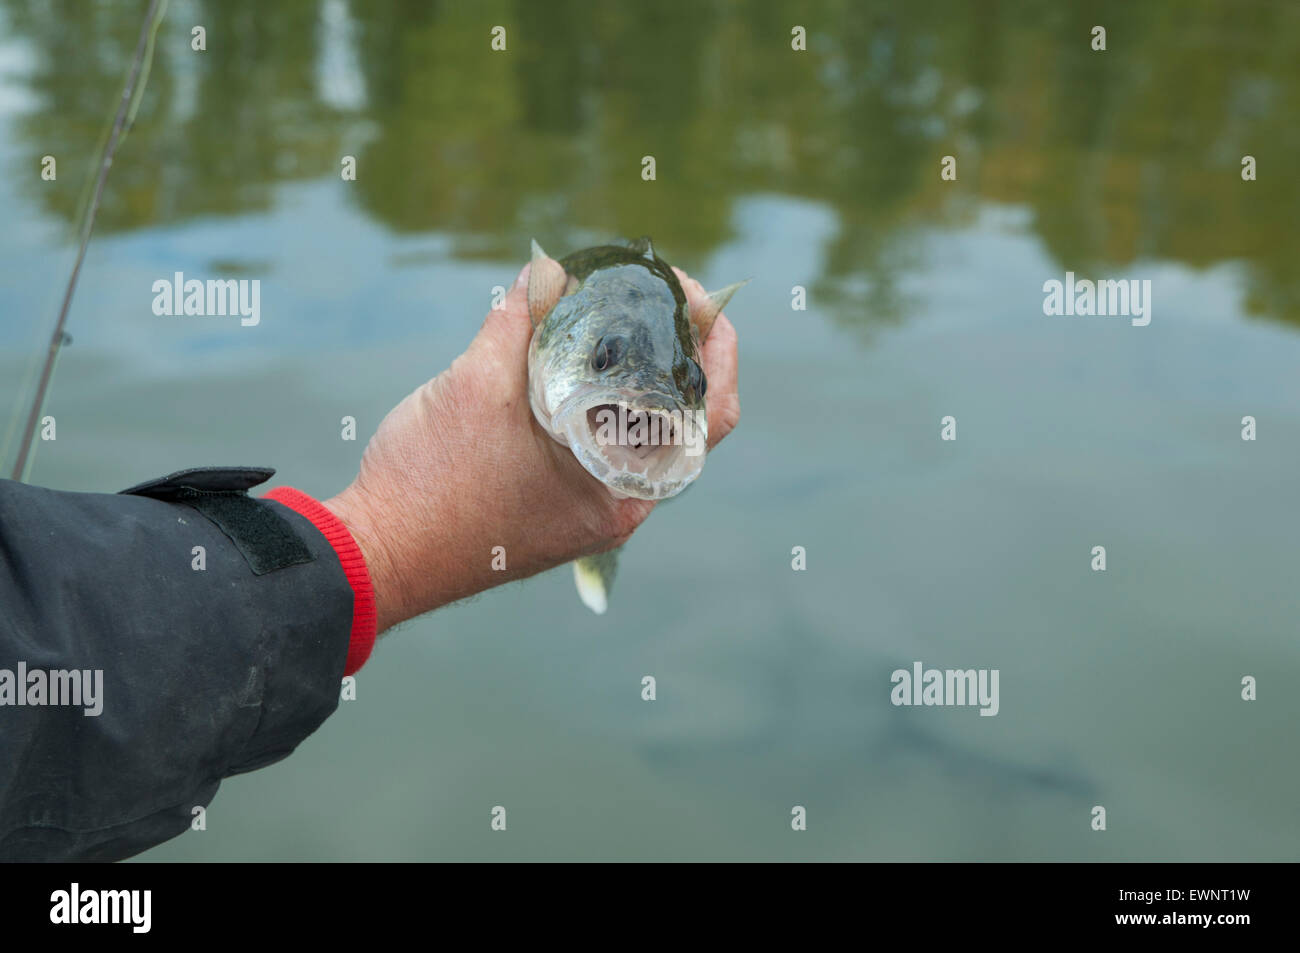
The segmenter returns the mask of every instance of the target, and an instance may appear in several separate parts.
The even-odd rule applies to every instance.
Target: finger
[[[682,287],[687,296],[689,305],[693,308],[701,307],[708,293],[699,282],[691,277],[680,268],[673,266],[673,271],[677,276]]]
[[[527,303],[527,285],[531,265],[525,265],[501,302],[489,310],[478,333],[465,353],[458,360],[483,361],[492,363],[492,373],[499,374],[504,389],[512,390],[526,377],[527,353],[533,330]]]
[[[740,403],[738,391],[738,337],[734,327],[724,314],[719,314],[708,338],[702,348],[701,360],[708,383],[707,399],[710,449],[734,429],[740,418]]]
[[[480,330],[480,337],[485,335],[493,341],[517,349],[521,339],[525,352],[532,332],[532,326],[527,303],[527,289],[531,263],[524,266],[500,303],[490,309]]]
[[[734,429],[740,419],[740,405],[738,391],[738,338],[734,327],[724,314],[719,314],[707,338],[701,346],[701,361],[708,383],[708,412],[709,434],[708,444],[711,449]],[[690,307],[694,309],[702,308],[707,304],[708,292],[701,284],[679,268],[674,267]]]
[[[738,336],[734,326],[725,315],[720,313],[707,340],[701,348],[701,363],[707,377],[709,396],[730,394],[735,395],[738,389]]]

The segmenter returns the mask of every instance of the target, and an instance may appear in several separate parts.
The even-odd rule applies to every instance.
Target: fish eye
[[[604,371],[618,362],[622,358],[624,347],[624,339],[618,336],[606,336],[598,341],[593,351],[591,362],[593,369],[597,371]]]
[[[698,363],[692,362],[690,374],[690,384],[696,392],[697,397],[701,399],[704,397],[707,389],[707,378],[702,368]]]

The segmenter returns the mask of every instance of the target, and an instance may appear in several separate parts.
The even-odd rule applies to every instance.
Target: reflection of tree
[[[208,29],[208,51],[190,52],[190,23],[181,23],[173,14],[162,28],[145,95],[131,131],[114,164],[96,226],[101,233],[213,214],[235,214],[268,206],[274,181],[337,170],[340,145],[337,116],[316,100],[314,84],[317,13],[313,5],[297,3],[267,5],[255,0],[198,0],[196,20]],[[95,145],[112,116],[134,46],[144,8],[143,3],[87,4],[79,0],[56,0],[40,6],[5,0],[6,13],[15,33],[31,41],[40,63],[30,81],[42,100],[42,109],[22,120],[21,134],[35,160],[47,152],[59,157],[61,180],[75,182],[88,175]],[[76,215],[78,198],[71,189],[35,189],[49,210],[71,221]]]
[[[323,42],[319,10],[313,3],[197,0],[196,20],[208,27],[209,51],[189,52],[189,25],[172,16],[164,27],[145,102],[111,175],[98,228],[109,231],[266,207],[280,181],[336,174],[342,153],[359,155],[359,179],[349,191],[366,213],[401,231],[439,230],[454,236],[460,254],[516,258],[531,234],[560,251],[592,238],[651,233],[671,255],[691,265],[727,239],[733,202],[748,193],[781,192],[834,207],[839,221],[815,289],[844,324],[862,327],[904,317],[910,308],[898,293],[915,228],[959,220],[975,198],[1027,206],[1034,230],[1064,270],[1120,269],[1144,257],[1176,259],[1197,268],[1235,259],[1248,263],[1247,307],[1300,324],[1300,281],[1292,269],[1300,188],[1294,177],[1300,10],[1289,4],[1100,3],[1085,8],[1048,2],[898,4],[832,0],[793,4],[513,2],[470,4],[391,0],[348,4],[366,102],[353,112],[322,102],[316,81]],[[8,21],[38,54],[29,80],[43,107],[18,125],[33,169],[45,152],[59,156],[61,181],[80,181],[113,106],[144,7],[136,3],[0,0]],[[23,176],[48,211],[71,221],[78,197]],[[1238,161],[1247,152],[1260,159],[1260,181],[1242,183]],[[939,156],[959,156],[959,182],[939,181]],[[1087,43],[1094,22],[1107,25],[1109,50],[1095,54]],[[790,51],[790,27],[797,22],[809,30],[809,52]],[[509,51],[488,53],[489,29],[507,27]],[[649,153],[658,162],[658,181],[642,182],[639,160]]]

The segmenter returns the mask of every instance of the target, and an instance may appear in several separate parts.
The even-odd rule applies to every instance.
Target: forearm
[[[243,547],[195,507],[138,496],[67,493],[0,481],[0,668],[15,674],[0,689],[0,859],[115,859],[131,855],[187,829],[195,806],[206,805],[225,776],[257,768],[286,756],[334,710],[352,639],[354,592],[331,544],[307,519],[275,503],[260,503],[285,531],[278,549],[259,552],[256,540]],[[66,677],[59,697],[49,672],[88,673],[93,696],[71,706]],[[19,667],[27,674],[28,685],[16,684]],[[248,552],[263,571],[255,573]]]
[[[472,505],[454,505],[452,491],[440,492],[436,498],[373,498],[355,484],[323,503],[348,529],[364,555],[374,592],[378,634],[404,621],[510,581],[520,579],[560,564],[564,559],[539,552],[502,532],[497,539],[483,533],[483,525],[491,525],[491,502],[480,493]]]

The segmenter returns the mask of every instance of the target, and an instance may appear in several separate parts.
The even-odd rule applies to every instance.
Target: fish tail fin
[[[606,612],[608,605],[608,599],[615,577],[620,549],[616,549],[592,556],[580,558],[573,563],[575,581],[579,596],[585,605],[598,615]]]

